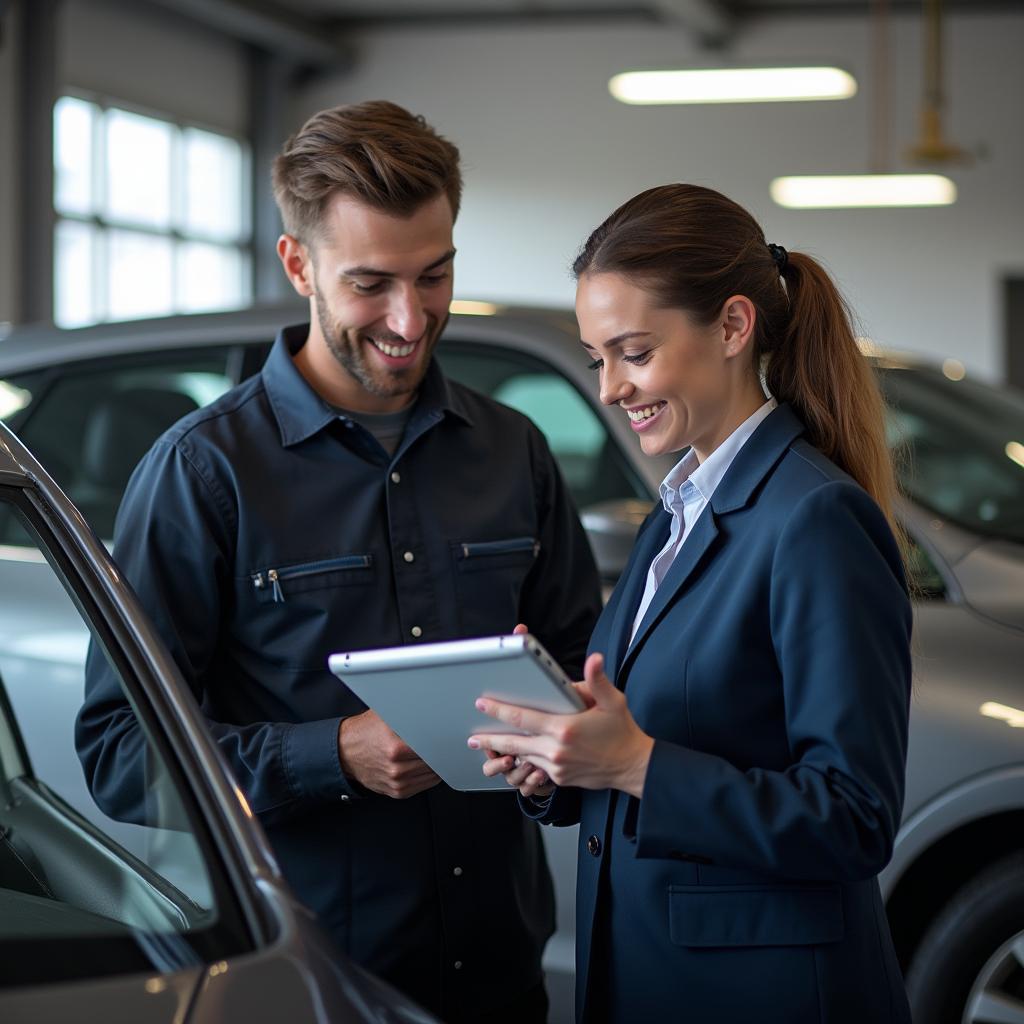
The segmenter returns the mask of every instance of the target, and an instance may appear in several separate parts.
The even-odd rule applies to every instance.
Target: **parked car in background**
[[[1024,1021],[1024,398],[963,377],[962,371],[877,352],[872,358],[889,405],[889,435],[906,497],[898,512],[908,536],[915,600],[914,689],[905,811],[892,862],[881,878],[887,911],[918,1024]],[[0,415],[40,457],[101,537],[109,540],[120,495],[135,462],[168,424],[259,369],[278,326],[302,319],[303,310],[290,307],[102,326],[75,331],[24,328],[0,343]],[[480,303],[456,307],[438,355],[448,374],[530,415],[546,435],[579,507],[607,586],[612,586],[673,459],[645,459],[620,409],[602,407],[571,316],[561,311],[502,308]],[[56,608],[54,587],[38,583],[50,570],[17,513],[0,509],[0,667],[38,779],[86,820],[201,903],[210,890],[205,874],[174,853],[175,832],[156,840],[103,817],[87,794],[73,750],[72,725],[82,694],[82,664],[87,634],[80,621]],[[559,900],[559,929],[546,955],[555,1024],[570,1020],[576,830],[546,829]],[[18,643],[49,627],[56,638],[40,642],[29,670]]]

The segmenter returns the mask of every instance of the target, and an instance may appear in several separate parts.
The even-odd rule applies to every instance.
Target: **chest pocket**
[[[540,551],[540,543],[532,537],[518,537],[500,540],[451,542],[451,552],[454,563],[461,629],[467,637],[510,632],[518,621],[520,595],[524,581]]]
[[[342,586],[365,585],[373,581],[373,560],[370,554],[355,554],[260,569],[250,575],[250,584],[259,602],[285,603],[291,598],[296,598],[313,591]]]

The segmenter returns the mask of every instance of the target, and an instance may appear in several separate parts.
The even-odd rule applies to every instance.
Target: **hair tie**
[[[788,262],[788,255],[787,251],[783,246],[772,243],[768,243],[767,247],[780,275],[783,274]]]

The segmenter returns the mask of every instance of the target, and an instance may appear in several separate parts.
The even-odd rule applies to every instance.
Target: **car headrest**
[[[121,490],[139,461],[161,434],[176,421],[199,407],[194,400],[181,392],[148,388],[142,388],[131,391],[124,391],[103,400],[92,410],[85,424],[82,454],[82,473],[91,484]]]

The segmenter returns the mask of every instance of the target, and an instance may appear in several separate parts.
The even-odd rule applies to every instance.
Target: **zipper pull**
[[[258,590],[264,589],[265,585],[265,580],[262,572],[258,572],[251,577],[254,588]]]
[[[267,576],[271,583],[273,599],[275,603],[283,603],[285,599],[280,585],[278,572],[275,568],[267,571]]]

